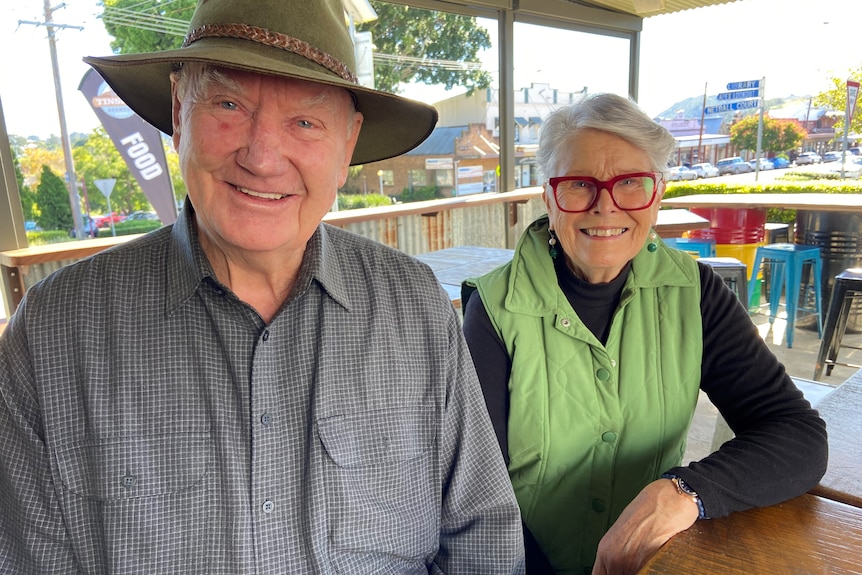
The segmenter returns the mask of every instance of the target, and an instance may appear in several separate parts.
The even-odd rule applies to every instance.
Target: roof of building
[[[467,126],[442,127],[437,126],[432,132],[431,135],[418,146],[412,150],[406,153],[406,155],[428,156],[445,155],[451,155],[455,153],[455,142],[457,138],[461,137]]]
[[[768,110],[768,115],[774,119],[794,119],[801,122],[810,121],[816,121],[825,115],[829,113],[829,109],[817,107],[810,107],[806,104],[794,104],[794,105],[782,108]]]

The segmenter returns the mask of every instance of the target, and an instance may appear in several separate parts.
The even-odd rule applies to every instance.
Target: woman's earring
[[[550,237],[548,241],[549,247],[549,253],[552,259],[556,259],[559,255],[559,251],[557,247],[558,242],[554,230],[550,229],[549,232]]]
[[[657,249],[656,238],[657,240],[657,235],[653,230],[650,235],[650,242],[647,246],[648,251],[651,252],[655,252]]]

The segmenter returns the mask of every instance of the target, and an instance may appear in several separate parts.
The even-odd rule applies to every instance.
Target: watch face
[[[683,479],[678,477],[677,479],[678,485],[682,491],[688,494],[693,496],[697,496],[697,494]]]

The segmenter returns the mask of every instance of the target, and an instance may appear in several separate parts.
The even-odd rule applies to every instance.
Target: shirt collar
[[[171,314],[193,296],[201,282],[208,280],[220,285],[201,246],[194,221],[194,209],[187,197],[181,214],[173,226],[167,259],[166,298],[166,313]],[[348,254],[340,253],[327,229],[328,225],[321,223],[308,241],[294,289],[289,300],[295,299],[308,290],[313,280],[317,280],[329,296],[349,311],[351,304],[344,276],[347,262],[340,261]]]

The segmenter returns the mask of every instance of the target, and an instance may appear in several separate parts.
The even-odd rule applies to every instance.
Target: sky
[[[766,98],[815,95],[829,87],[829,77],[846,78],[849,70],[862,66],[862,49],[858,42],[859,0],[740,0],[733,3],[644,19],[641,43],[640,105],[653,117],[684,98],[725,91],[726,83],[766,78]],[[46,28],[18,21],[43,21],[44,0],[5,0],[0,15],[0,53],[5,54],[0,65],[0,98],[9,134],[45,138],[61,132]],[[522,26],[516,31],[515,88],[528,86],[531,82],[544,83],[561,90],[625,91],[618,74],[607,74],[607,61],[625,60],[628,48],[620,41],[585,35],[587,41],[573,41],[537,27]],[[57,31],[57,50],[63,101],[68,132],[89,132],[100,123],[77,87],[88,68],[81,57],[110,55],[110,39],[97,16],[102,12],[96,0],[66,0],[65,7],[52,13],[55,24],[77,26]],[[454,95],[435,88],[415,87],[403,93],[410,97],[433,100]],[[482,55],[489,68],[496,66],[495,53]]]

